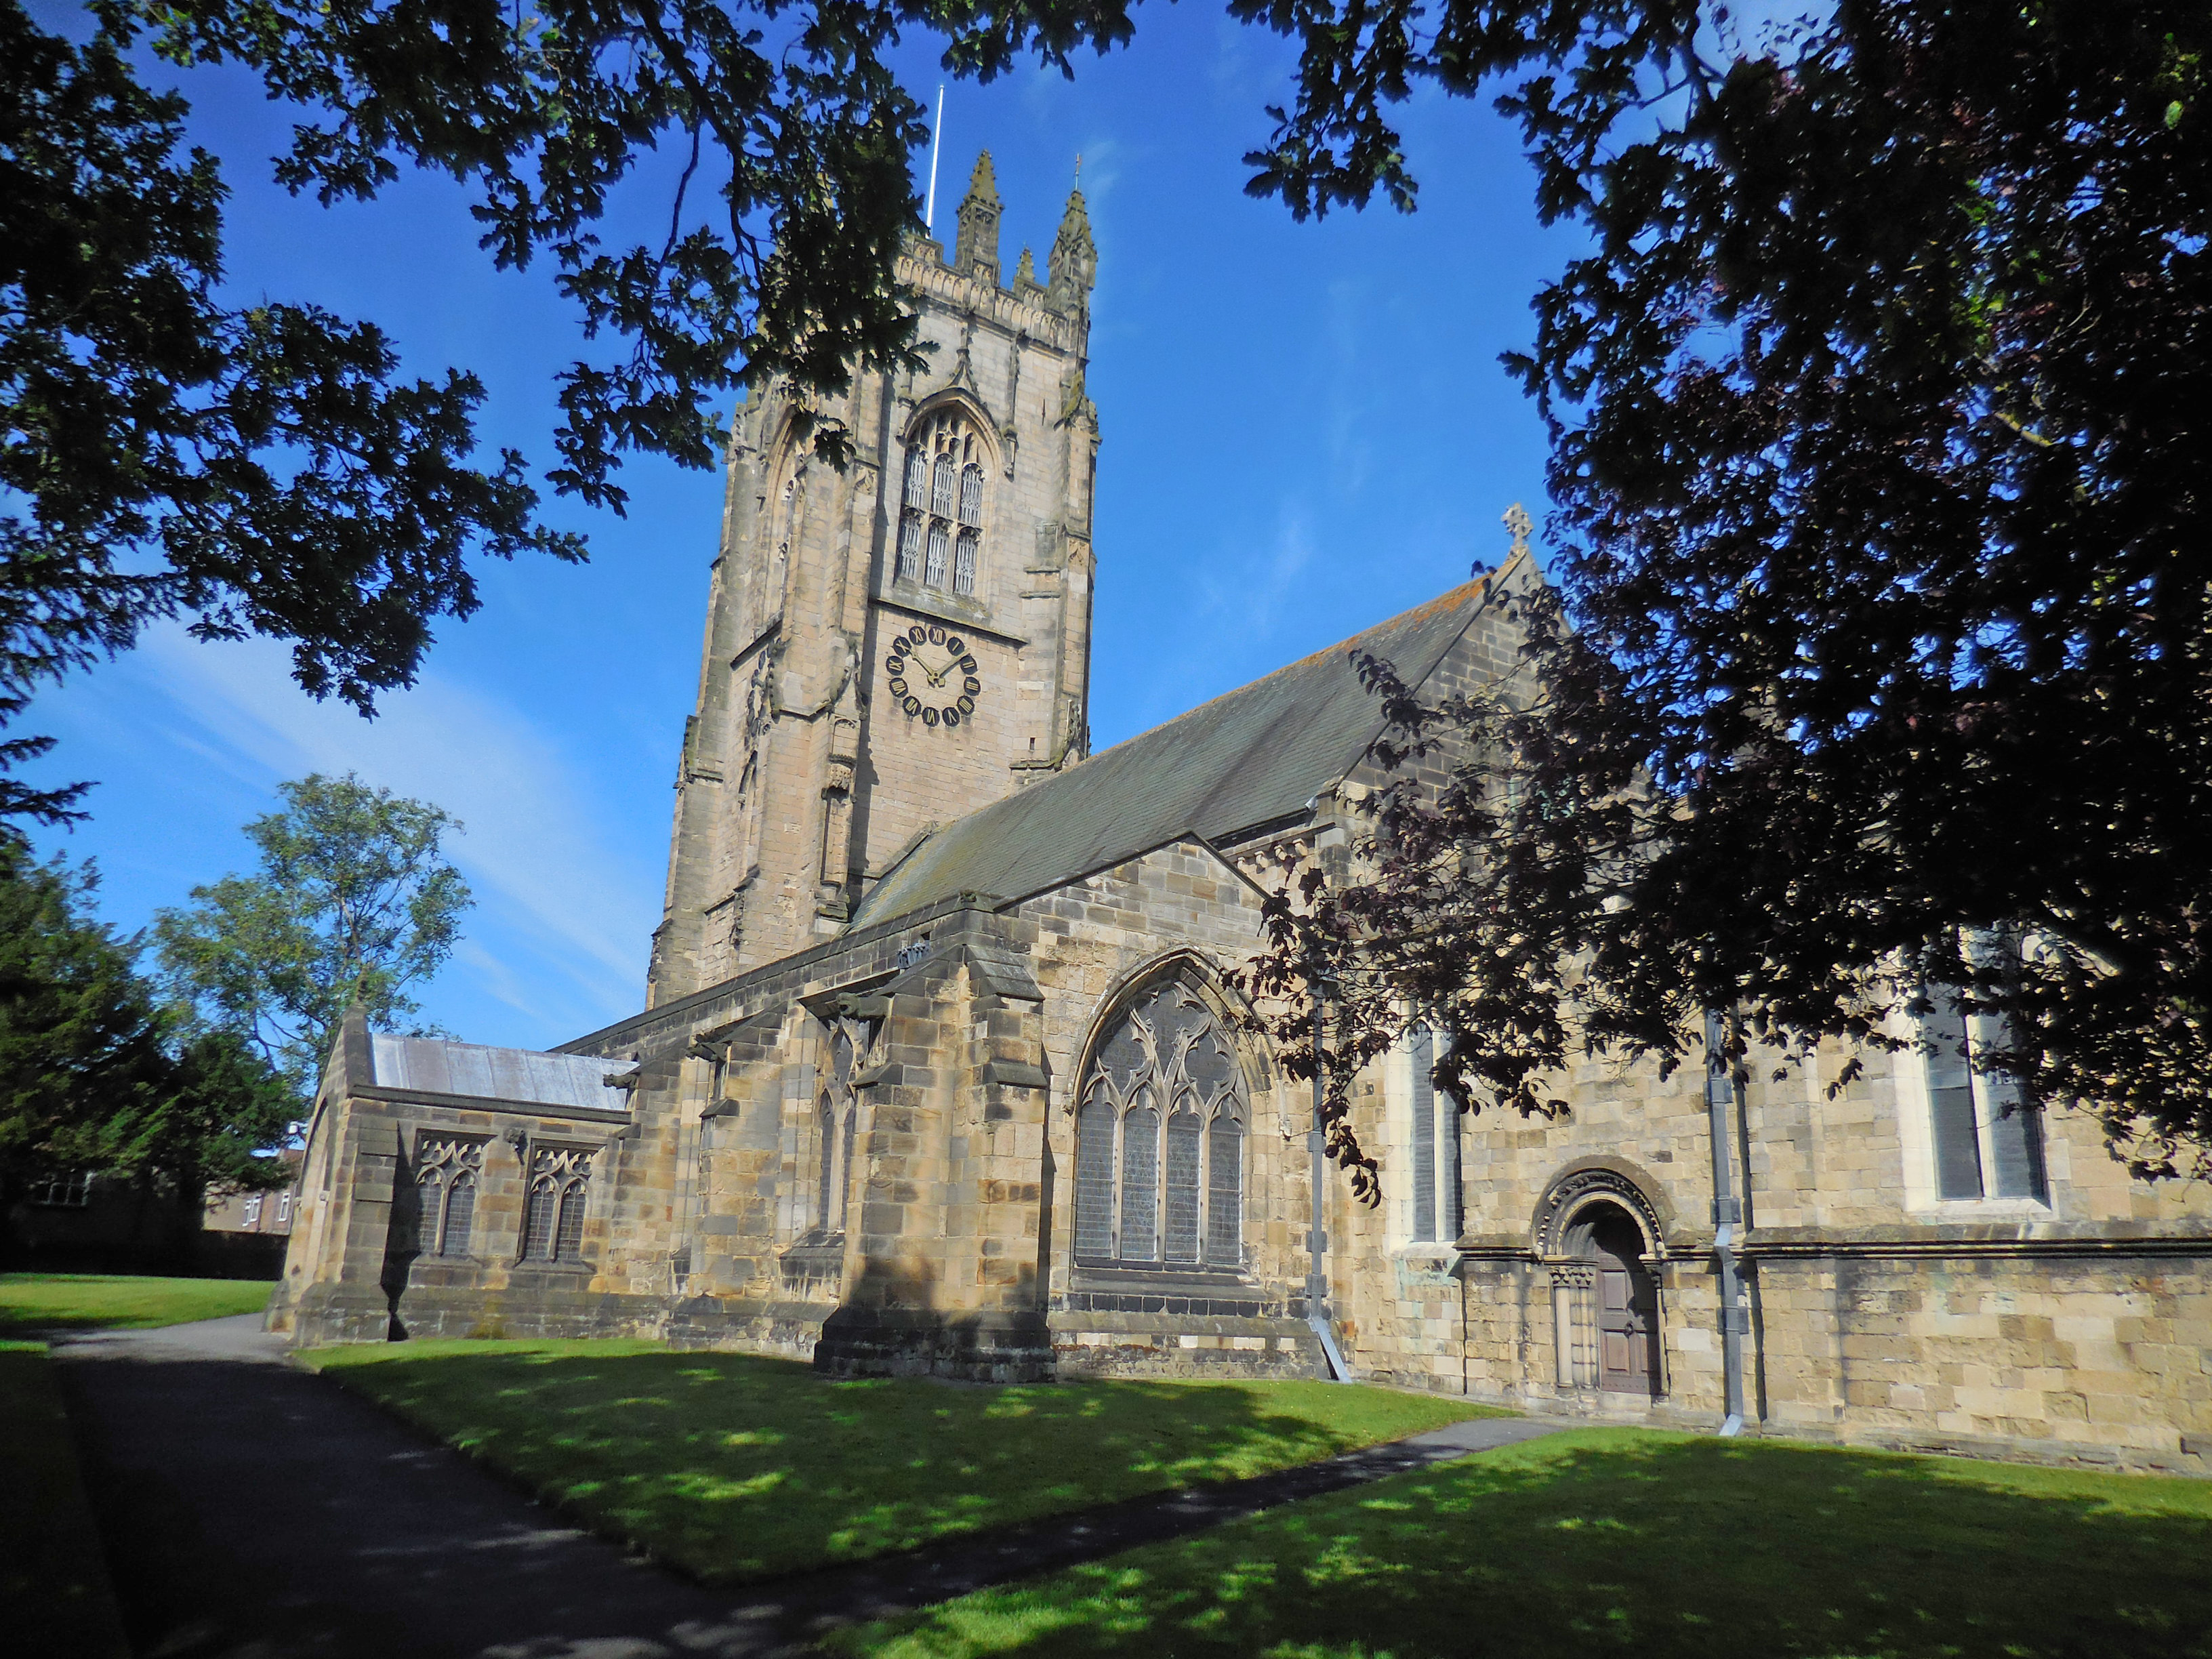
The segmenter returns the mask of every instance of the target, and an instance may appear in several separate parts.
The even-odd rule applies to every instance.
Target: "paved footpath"
[[[1212,1526],[1244,1514],[1551,1432],[1556,1425],[1489,1418],[1249,1481],[1149,1498],[944,1544],[909,1555],[753,1586],[705,1589],[569,1527],[462,1456],[428,1441],[363,1400],[283,1362],[282,1346],[251,1316],[65,1340],[56,1350],[127,1627],[142,1659],[638,1659],[684,1654],[740,1659],[802,1650],[821,1631]]]

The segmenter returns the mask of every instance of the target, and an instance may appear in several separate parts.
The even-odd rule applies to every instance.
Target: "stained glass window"
[[[465,1172],[455,1178],[447,1191],[438,1253],[448,1256],[467,1255],[471,1240],[476,1181],[473,1175]]]
[[[579,1148],[536,1147],[531,1154],[532,1177],[526,1210],[523,1256],[526,1260],[580,1262],[592,1153]]]
[[[1190,985],[1177,978],[1157,985],[1139,995],[1097,1046],[1085,1083],[1077,1123],[1075,1253],[1080,1260],[1241,1267],[1245,1108],[1241,1073],[1222,1026]]]
[[[415,1155],[416,1176],[420,1206],[417,1229],[418,1249],[426,1255],[466,1256],[472,1240],[473,1212],[484,1149],[482,1139],[423,1133],[417,1139]]]

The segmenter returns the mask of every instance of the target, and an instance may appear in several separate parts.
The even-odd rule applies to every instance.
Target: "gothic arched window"
[[[1186,982],[1171,979],[1139,995],[1097,1048],[1078,1103],[1074,1248],[1077,1257],[1104,1261],[1236,1267],[1242,1265],[1242,1217],[1247,1115],[1240,1067],[1217,1018]]]
[[[894,578],[969,595],[975,591],[981,559],[986,481],[983,447],[965,416],[946,409],[916,428],[908,441]]]
[[[481,1139],[425,1134],[417,1139],[416,1156],[419,1210],[417,1248],[423,1255],[467,1256],[471,1242],[474,1206],[484,1145]]]
[[[531,1182],[526,1208],[522,1256],[526,1261],[580,1262],[592,1154],[579,1148],[539,1147],[532,1148]]]
[[[823,1234],[842,1233],[848,1223],[851,1184],[857,1149],[858,1096],[852,1081],[867,1039],[867,1028],[862,1023],[840,1019],[830,1036],[823,1085],[817,1098],[816,1115],[818,1166],[815,1227]]]
[[[900,526],[896,577],[898,580],[916,581],[920,580],[922,568],[923,520],[917,514],[909,513],[902,517]]]
[[[467,1255],[471,1243],[477,1184],[475,1176],[465,1171],[455,1177],[447,1188],[437,1254],[447,1256]]]

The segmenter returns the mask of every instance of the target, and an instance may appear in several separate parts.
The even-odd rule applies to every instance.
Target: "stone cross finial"
[[[1527,552],[1528,546],[1528,538],[1533,526],[1532,521],[1521,503],[1516,501],[1501,518],[1508,530],[1510,537],[1510,555],[1516,556]]]

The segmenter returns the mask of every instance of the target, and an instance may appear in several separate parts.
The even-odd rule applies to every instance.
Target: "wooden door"
[[[1601,1386],[1604,1390],[1650,1397],[1656,1393],[1653,1334],[1656,1297],[1653,1280],[1641,1263],[1641,1239],[1631,1224],[1600,1229],[1594,1241],[1596,1256]]]

